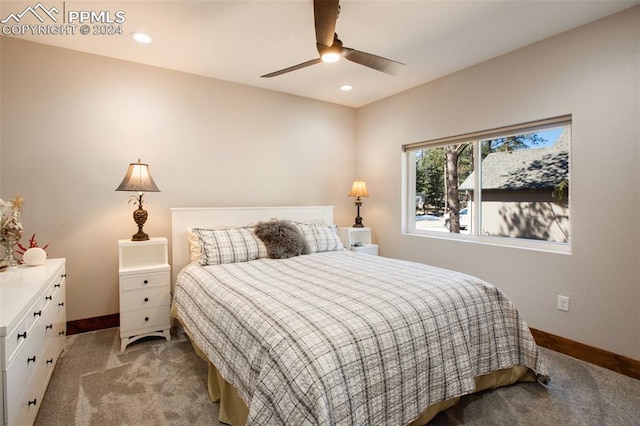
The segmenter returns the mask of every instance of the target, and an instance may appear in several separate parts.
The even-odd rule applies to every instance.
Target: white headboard
[[[277,218],[301,221],[315,219],[321,219],[328,224],[333,224],[333,206],[291,206],[287,207],[231,207],[209,208],[171,208],[172,218],[172,268],[173,284],[181,269],[190,262],[188,241],[186,235],[186,230],[193,227],[242,226],[251,224],[277,217]]]

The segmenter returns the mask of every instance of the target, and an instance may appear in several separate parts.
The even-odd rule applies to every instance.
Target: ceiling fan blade
[[[316,37],[316,43],[326,46],[332,46],[333,43],[337,17],[339,12],[339,0],[314,0],[314,13]]]
[[[284,69],[267,74],[261,76],[261,78],[269,78],[277,76],[293,71],[313,65],[323,62],[320,58],[317,58],[312,60],[301,63]]]
[[[343,56],[347,59],[351,61],[382,72],[393,75],[396,75],[402,71],[406,65],[403,63],[368,53],[349,48],[343,48]]]

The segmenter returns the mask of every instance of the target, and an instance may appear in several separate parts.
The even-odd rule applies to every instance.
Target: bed
[[[425,424],[439,412],[457,403],[460,396],[521,381],[549,382],[549,375],[528,327],[510,301],[499,289],[475,277],[425,265],[344,250],[333,227],[333,207],[218,208],[172,209],[172,257],[174,281],[172,313],[185,330],[198,353],[209,363],[208,387],[211,400],[220,402],[220,421],[227,424],[284,425]],[[282,234],[295,240],[282,251]],[[268,237],[277,235],[275,242]]]

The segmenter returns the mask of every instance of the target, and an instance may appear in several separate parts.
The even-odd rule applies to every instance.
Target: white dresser
[[[141,241],[119,240],[120,323],[121,351],[125,350],[127,345],[143,337],[154,336],[164,337],[169,342],[171,325],[170,316],[170,267],[168,263],[168,243],[165,237],[152,238],[147,241]]]
[[[26,266],[13,267],[0,274],[0,363],[2,370],[2,385],[0,389],[0,418],[3,424],[16,425],[31,425],[35,419],[51,376],[59,356],[64,348],[66,329],[65,284],[65,259],[48,259],[44,265],[30,267]]]

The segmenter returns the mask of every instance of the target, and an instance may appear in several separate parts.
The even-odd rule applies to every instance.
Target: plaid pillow
[[[201,249],[201,255],[199,263],[202,266],[240,262],[248,261],[267,256],[267,251],[265,245],[254,234],[250,228],[209,229],[195,228],[192,231],[197,235],[200,241]]]
[[[335,251],[339,251],[344,250],[344,245],[337,234],[337,230],[335,226],[325,225],[311,225],[313,230],[316,242],[316,252]]]
[[[313,253],[317,252],[317,245],[315,233],[313,229],[315,225],[305,224],[307,223],[292,222],[298,229],[304,237],[309,247],[309,253]]]

